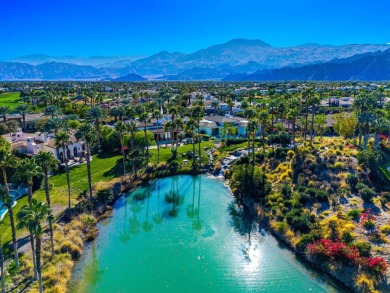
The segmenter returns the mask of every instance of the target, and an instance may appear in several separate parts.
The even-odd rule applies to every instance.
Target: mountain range
[[[234,39],[226,43],[216,45],[191,53],[169,52],[165,51],[146,57],[135,56],[123,57],[101,57],[79,58],[71,56],[55,57],[40,54],[15,58],[4,62],[0,62],[0,80],[107,80],[140,81],[145,78],[164,80],[277,80],[293,79],[298,80],[356,80],[374,79],[385,80],[389,79],[382,71],[382,62],[388,62],[389,45],[376,44],[355,44],[338,46],[313,44],[313,43],[290,47],[274,47],[260,40]]]

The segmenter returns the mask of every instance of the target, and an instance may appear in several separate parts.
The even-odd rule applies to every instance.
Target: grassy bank
[[[93,184],[102,181],[107,181],[117,176],[116,162],[122,157],[117,155],[95,155],[91,163],[92,180]],[[52,186],[50,191],[52,206],[57,214],[66,208],[68,203],[66,173],[60,173],[50,177],[49,181]],[[87,190],[88,183],[86,165],[84,164],[70,168],[71,198],[73,206],[81,192]],[[2,238],[4,243],[5,243],[11,240],[11,231],[8,214],[6,215],[0,225],[2,232]],[[14,214],[17,214],[22,206],[27,203],[27,197],[24,197],[18,200],[18,204],[14,208]],[[41,201],[45,201],[45,194],[43,188],[42,190],[38,190],[34,193],[34,197]],[[19,236],[24,232],[17,231]]]
[[[20,93],[19,92],[16,92],[12,93],[6,93],[0,94],[0,105],[3,106],[8,106],[12,108],[13,108],[23,103],[20,97]]]

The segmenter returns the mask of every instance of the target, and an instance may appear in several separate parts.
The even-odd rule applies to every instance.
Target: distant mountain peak
[[[268,47],[272,47],[271,45],[259,39],[249,39],[241,38],[237,38],[229,41],[221,45],[244,45],[259,46]]]

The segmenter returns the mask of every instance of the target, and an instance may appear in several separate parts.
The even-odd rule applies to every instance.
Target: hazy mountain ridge
[[[285,71],[293,71],[293,68],[311,64],[319,64],[331,61],[335,63],[347,63],[364,56],[371,57],[389,48],[389,45],[373,45],[369,44],[336,46],[328,45],[321,45],[310,43],[292,47],[274,47],[260,40],[234,39],[226,43],[212,46],[189,54],[163,51],[153,55],[135,60],[131,60],[131,57],[101,57],[79,58],[71,56],[61,57],[52,57],[45,55],[32,55],[13,59],[20,62],[0,62],[0,80],[41,79],[57,80],[72,79],[116,79],[133,73],[142,76],[164,76],[160,79],[177,80],[221,79],[234,75],[238,78],[255,72],[261,75],[265,74],[257,71],[281,68]],[[36,65],[24,63],[20,61],[27,61]],[[63,59],[67,62],[57,62]],[[97,64],[91,67],[90,63]]]
[[[333,60],[325,63],[292,68],[286,68],[267,70],[261,70],[251,74],[236,74],[228,76],[223,79],[225,81],[277,81],[289,80],[300,81],[306,80],[320,81],[345,81],[349,80],[368,81],[385,81],[390,80],[390,49],[383,52],[370,53],[357,55],[349,58]]]

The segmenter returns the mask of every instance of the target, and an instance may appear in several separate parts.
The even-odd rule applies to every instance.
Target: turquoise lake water
[[[243,208],[235,203],[229,190],[221,181],[205,176],[188,176],[184,175],[152,181],[148,186],[139,188],[127,196],[119,199],[114,206],[113,216],[100,224],[100,233],[97,239],[86,247],[81,259],[77,264],[74,270],[69,292],[197,292],[346,292],[334,284],[325,276],[309,268],[281,243],[259,227]]]

